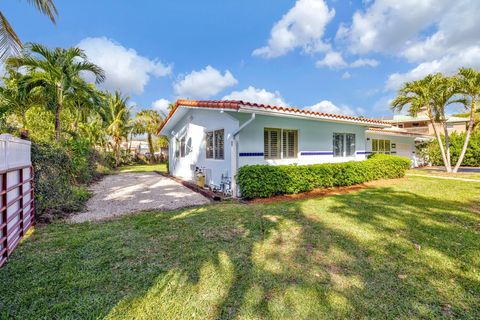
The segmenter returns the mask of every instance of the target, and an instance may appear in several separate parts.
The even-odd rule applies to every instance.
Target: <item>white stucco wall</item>
[[[240,132],[238,139],[239,141],[239,167],[246,165],[259,164],[312,164],[332,162],[358,161],[365,160],[365,133],[366,127],[352,124],[348,124],[281,117],[259,115],[253,122]],[[298,151],[297,158],[291,159],[268,160],[264,158],[264,128],[272,128],[291,129],[298,130]],[[351,157],[333,157],[333,133],[351,133],[355,134],[356,140],[356,155]]]
[[[206,181],[209,183],[219,184],[222,173],[231,176],[230,160],[231,156],[230,140],[233,133],[238,127],[238,121],[227,114],[216,110],[199,110],[190,110],[173,128],[174,133],[174,138],[170,139],[169,154],[169,169],[171,174],[178,177],[189,180],[193,179],[193,174],[195,167],[204,167],[211,170],[211,177],[213,181]],[[224,129],[224,160],[206,159],[205,131],[217,130],[215,129]],[[179,157],[175,157],[176,139],[180,139],[184,134],[186,138],[187,151],[184,158]]]

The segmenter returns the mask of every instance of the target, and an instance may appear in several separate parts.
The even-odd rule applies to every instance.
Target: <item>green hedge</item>
[[[404,176],[407,170],[411,165],[411,161],[407,158],[397,156],[385,155],[375,155],[364,161],[354,161],[339,163],[330,163],[311,165],[283,165],[279,166],[261,165],[254,165],[241,167],[238,172],[237,179],[242,196],[247,199],[258,198],[264,198],[284,194],[292,194],[309,191],[318,188],[325,188],[341,186],[348,186],[362,183],[373,180],[399,178]]]

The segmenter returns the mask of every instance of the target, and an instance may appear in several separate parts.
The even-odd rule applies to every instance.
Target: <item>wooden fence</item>
[[[13,251],[17,246],[24,235],[34,223],[34,200],[33,177],[33,169],[31,163],[31,145],[29,141],[23,140],[7,135],[0,135],[0,267],[4,264]]]

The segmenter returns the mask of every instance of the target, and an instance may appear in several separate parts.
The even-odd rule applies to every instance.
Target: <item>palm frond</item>
[[[2,12],[0,10],[0,60],[4,61],[7,57],[16,54],[18,54],[23,47],[21,40],[19,38]]]
[[[57,23],[55,19],[58,14],[58,12],[52,0],[28,0],[29,3],[34,6],[42,13],[48,17],[49,17],[52,22]]]

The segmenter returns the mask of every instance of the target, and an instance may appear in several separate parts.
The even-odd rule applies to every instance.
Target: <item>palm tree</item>
[[[18,53],[23,46],[21,41],[8,21],[2,11],[0,11],[0,59],[3,60],[11,53]],[[56,8],[52,0],[28,0],[29,3],[37,8],[40,12],[49,17],[52,22],[55,23],[55,17],[58,13]]]
[[[439,85],[442,81],[443,78],[441,74],[427,75],[424,79],[405,83],[399,91],[398,95],[391,103],[393,109],[397,111],[402,111],[404,107],[408,105],[408,110],[411,116],[417,116],[419,111],[425,109],[430,122],[432,125],[441,153],[443,161],[448,172],[451,171],[450,161],[447,157],[443,143],[437,125],[444,116],[444,110],[439,109]]]
[[[435,110],[437,110],[437,119],[443,128],[444,132],[445,142],[445,147],[446,159],[448,163],[447,171],[451,171],[451,166],[450,141],[448,128],[447,123],[448,118],[445,113],[446,107],[450,104],[455,103],[459,100],[453,99],[457,94],[457,79],[453,77],[444,77],[440,74],[437,74],[432,84],[433,93],[433,102]]]
[[[23,87],[19,86],[19,82],[23,75],[11,69],[7,71],[8,75],[2,79],[4,85],[0,87],[0,104],[6,109],[8,113],[16,115],[20,121],[23,129],[26,127],[26,113],[33,105],[40,103],[40,96],[26,92]]]
[[[457,172],[459,168],[463,161],[469,142],[472,131],[475,124],[476,118],[476,114],[477,110],[476,103],[480,98],[480,72],[470,68],[461,68],[458,72],[458,93],[464,96],[464,104],[467,110],[469,109],[469,113],[470,119],[467,130],[464,143],[458,160],[452,172]]]
[[[12,68],[16,68],[25,67],[28,72],[22,79],[23,85],[30,91],[36,90],[41,92],[47,102],[47,105],[54,111],[55,117],[55,135],[57,142],[61,140],[61,130],[60,115],[68,99],[79,92],[89,92],[93,91],[86,81],[81,78],[81,74],[87,72],[92,73],[95,77],[96,83],[102,82],[105,78],[103,70],[95,64],[89,62],[84,51],[78,48],[70,48],[68,49],[58,48],[51,50],[40,44],[30,44],[23,55],[8,58],[6,62],[7,67]]]
[[[154,155],[155,151],[152,136],[156,134],[159,128],[163,121],[163,116],[158,112],[154,110],[143,110],[137,113],[134,119],[134,123],[138,124],[139,129],[137,133],[140,134],[147,134],[147,139],[149,147],[150,157],[150,163],[155,163],[155,157]]]
[[[113,149],[117,166],[120,162],[121,150],[120,151],[122,139],[128,134],[128,125],[130,116],[130,112],[127,106],[129,98],[127,97],[123,97],[120,92],[116,91],[115,94],[107,94],[106,103],[100,111],[100,114],[106,126],[106,132],[111,138],[113,142]]]

